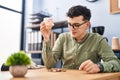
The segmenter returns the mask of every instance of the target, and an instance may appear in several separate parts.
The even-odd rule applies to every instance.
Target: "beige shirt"
[[[120,60],[116,57],[108,43],[107,42],[105,38],[100,35],[96,33],[88,33],[82,41],[78,43],[74,38],[72,38],[69,32],[65,32],[67,33],[61,33],[57,39],[53,48],[51,49],[50,45],[50,41],[48,42],[43,42],[42,56],[44,63],[45,64],[47,68],[53,68],[55,67],[59,60],[60,58],[62,61],[62,66],[63,68],[74,69],[78,69],[82,62],[86,61],[87,60],[91,60],[95,63],[97,64],[97,63],[101,61],[102,58],[103,62],[103,64],[102,62],[104,68],[104,72],[109,72],[120,71]]]

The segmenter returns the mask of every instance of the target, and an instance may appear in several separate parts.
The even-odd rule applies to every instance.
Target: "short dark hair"
[[[90,20],[91,16],[91,12],[90,9],[86,8],[85,6],[77,5],[78,6],[74,6],[70,8],[66,14],[67,14],[67,17],[74,18],[72,17],[83,16],[84,18],[84,20]]]

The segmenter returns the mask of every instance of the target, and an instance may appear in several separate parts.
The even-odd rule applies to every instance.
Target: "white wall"
[[[6,60],[6,59],[11,53],[16,52],[20,50],[20,33],[21,27],[20,29],[21,25],[21,14],[6,10],[2,8],[0,8],[0,68],[1,66]],[[1,5],[12,8],[13,9],[20,11],[21,7],[21,1],[23,0],[16,0],[18,1],[13,0],[7,1],[9,0],[5,1],[7,0],[1,0],[0,3]]]
[[[89,8],[90,10],[91,8],[92,15],[91,22],[91,26],[105,26],[105,31],[104,36],[108,38],[110,46],[111,44],[111,40],[113,36],[116,36],[120,38],[120,21],[119,23],[120,19],[120,13],[118,14],[110,14],[110,0],[99,0],[96,2],[92,3],[88,2],[85,0],[53,0],[48,2],[48,0],[36,0],[36,3],[38,4],[39,2],[39,5],[38,5],[34,5],[34,12],[37,12],[38,11],[47,9],[51,14],[53,14],[52,18],[53,16],[54,20],[58,21],[67,19],[66,18],[66,13],[68,9],[69,8],[74,5],[79,5],[77,4],[83,5]],[[40,3],[41,2],[43,3]]]

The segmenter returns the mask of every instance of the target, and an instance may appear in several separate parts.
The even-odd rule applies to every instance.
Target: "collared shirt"
[[[95,64],[96,62],[96,64],[102,60],[103,62],[104,72],[111,72],[120,71],[120,60],[116,57],[111,48],[111,47],[107,42],[105,38],[100,35],[96,33],[87,33],[83,40],[81,42],[77,42],[70,34],[71,33],[67,32],[65,33],[61,33],[57,39],[53,48],[50,47],[50,41],[46,42],[43,42],[42,56],[44,63],[47,68],[54,68],[59,60],[60,58],[62,61],[62,66],[63,68],[74,69],[79,69],[79,67],[81,64],[83,62],[87,60],[92,60]]]

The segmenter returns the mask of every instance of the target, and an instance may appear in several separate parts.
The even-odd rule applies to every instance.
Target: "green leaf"
[[[30,65],[31,64],[31,60],[27,54],[28,53],[26,53],[23,51],[18,51],[20,52],[16,52],[10,55],[7,59],[5,65],[9,66],[14,65]]]

